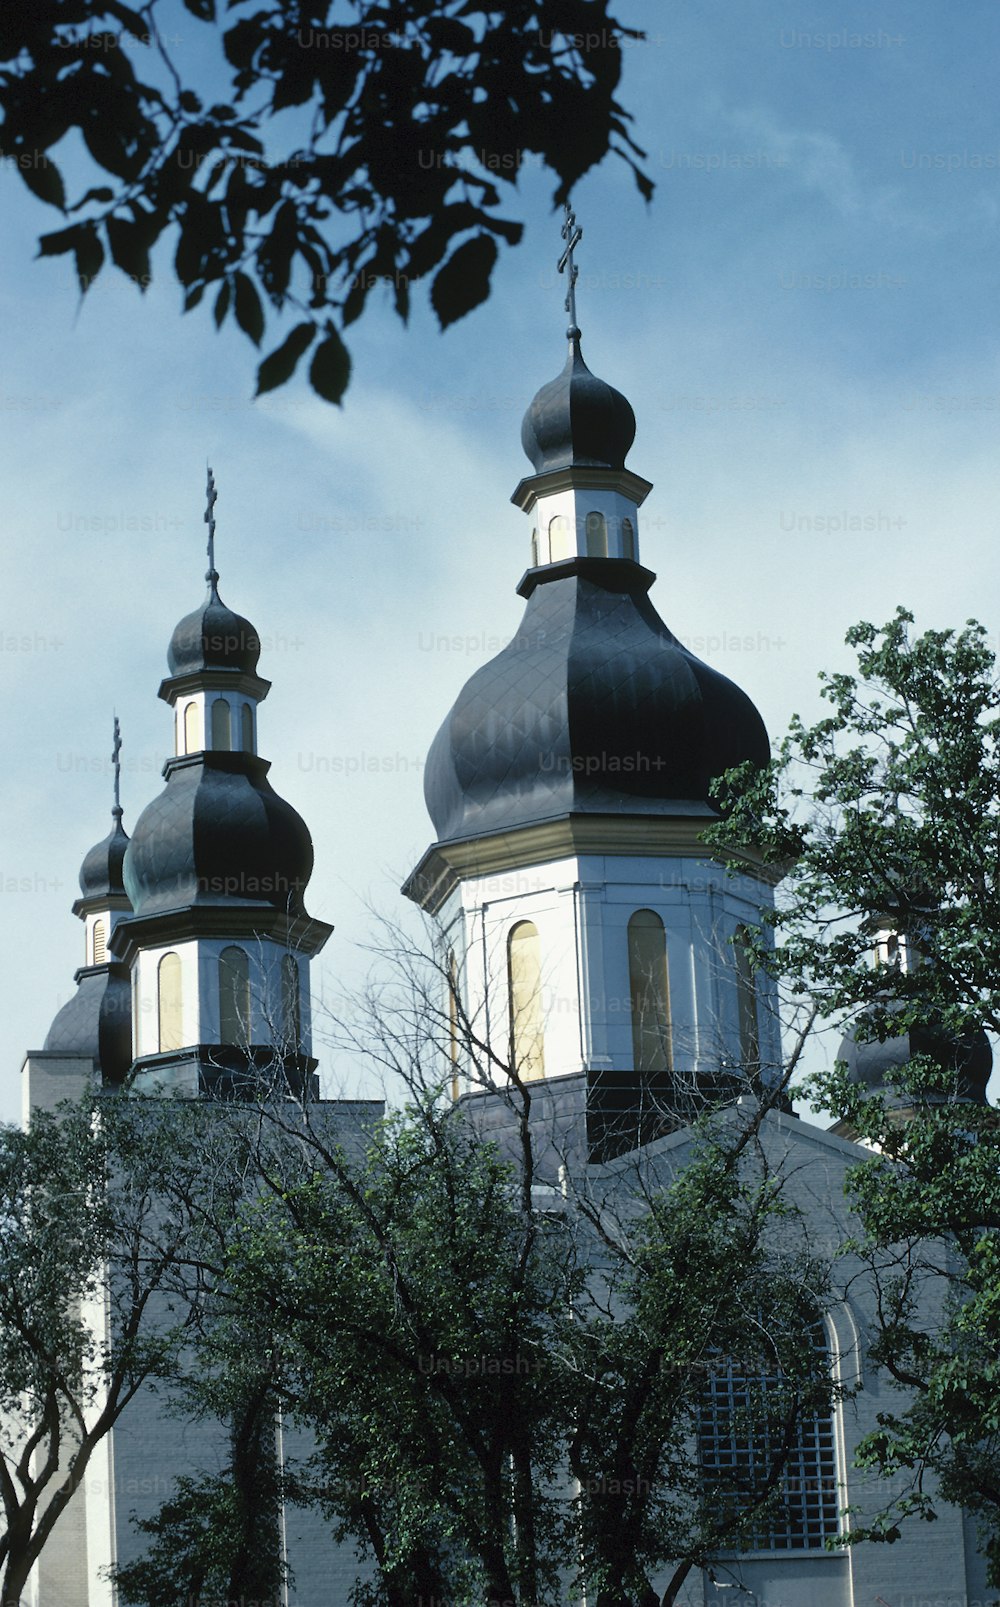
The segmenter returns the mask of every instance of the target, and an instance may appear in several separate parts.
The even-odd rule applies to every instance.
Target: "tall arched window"
[[[211,708],[211,721],[212,743],[213,750],[220,751],[230,751],[232,746],[231,733],[231,715],[230,706],[227,700],[222,698],[218,698],[213,701]]]
[[[158,1048],[161,1053],[181,1048],[183,1043],[182,1008],[182,968],[180,956],[173,951],[164,955],[159,962],[157,976],[158,1024]]]
[[[248,1048],[251,1039],[249,962],[246,952],[235,944],[222,949],[219,959],[220,1043]]]
[[[549,542],[549,562],[557,562],[572,556],[571,533],[569,518],[565,515],[557,515],[550,520],[548,528]]]
[[[537,528],[533,528],[531,535],[531,563],[532,567],[538,566],[540,560],[539,555],[539,541]]]
[[[285,1046],[289,1052],[298,1053],[301,1046],[301,1013],[299,969],[296,961],[292,955],[287,954],[282,957],[281,968],[281,993],[282,1033]]]
[[[105,964],[107,957],[107,942],[106,927],[104,921],[100,919],[94,922],[93,933],[93,953],[92,964],[97,965]]]
[[[533,922],[523,920],[513,927],[508,938],[508,975],[511,1066],[521,1078],[526,1080],[544,1077],[544,1033],[541,990],[541,963],[539,934]]]
[[[713,1509],[726,1513],[745,1512],[776,1484],[780,1498],[754,1523],[742,1546],[747,1550],[825,1550],[825,1542],[839,1534],[841,1497],[837,1474],[836,1426],[833,1407],[809,1408],[799,1404],[815,1379],[830,1380],[832,1365],[822,1320],[818,1317],[804,1330],[813,1347],[812,1367],[801,1357],[803,1377],[793,1381],[772,1352],[753,1362],[745,1357],[712,1371],[702,1396],[699,1415],[699,1453],[703,1475],[711,1487]],[[787,1422],[796,1424],[791,1445],[787,1446]],[[758,1325],[766,1333],[766,1319]]]
[[[622,557],[634,561],[635,557],[635,537],[633,523],[627,518],[622,521]]]
[[[183,718],[184,722],[184,750],[185,754],[199,751],[200,745],[199,712],[197,702],[191,701],[185,706]]]
[[[748,935],[745,927],[739,927],[735,935],[734,948],[736,969],[737,999],[741,1064],[747,1074],[756,1075],[760,1066],[760,1052],[756,984],[748,947]]]
[[[254,730],[253,713],[250,704],[244,703],[241,709],[241,733],[243,750],[250,753],[254,752]]]
[[[597,557],[608,557],[608,530],[605,516],[599,512],[589,512],[586,517],[586,551],[588,556]]]
[[[668,969],[665,928],[662,920],[654,911],[643,909],[634,913],[628,924],[628,950],[634,1066],[636,1070],[651,1071],[671,1070],[672,1052]]]

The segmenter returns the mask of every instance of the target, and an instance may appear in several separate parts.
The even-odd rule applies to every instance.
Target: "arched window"
[[[628,924],[628,952],[634,1065],[636,1070],[651,1071],[671,1070],[672,1054],[668,969],[665,928],[661,918],[652,910],[644,909],[634,913]]]
[[[249,962],[246,952],[238,946],[230,945],[223,949],[219,957],[220,1043],[248,1048],[251,1040]]]
[[[250,704],[244,703],[241,709],[241,721],[242,749],[246,752],[252,753],[254,749],[254,731],[253,712]]]
[[[531,564],[533,568],[539,565],[539,545],[537,528],[533,528],[531,535]]]
[[[158,1023],[158,1048],[161,1053],[181,1048],[183,1043],[182,1006],[182,969],[180,956],[173,951],[164,955],[159,962],[157,975]]]
[[[211,721],[212,743],[213,750],[220,751],[230,751],[232,746],[231,737],[231,715],[230,706],[227,700],[222,698],[218,698],[213,701],[211,708]]]
[[[760,1066],[760,1051],[756,984],[748,947],[748,935],[745,927],[739,927],[734,937],[740,1053],[741,1064],[747,1074],[756,1075]]]
[[[103,920],[98,920],[94,923],[93,932],[93,955],[92,964],[97,965],[105,964],[107,957],[107,942],[106,927]]]
[[[292,955],[287,954],[282,957],[281,968],[281,993],[282,1033],[285,1046],[289,1052],[299,1053],[301,1045],[301,1013],[299,972],[297,963]]]
[[[193,753],[199,751],[200,743],[199,718],[199,710],[196,702],[192,701],[185,706],[184,713],[184,753]]]
[[[702,1396],[699,1415],[699,1452],[703,1476],[711,1488],[713,1509],[723,1514],[745,1512],[777,1484],[779,1499],[754,1524],[742,1544],[745,1550],[825,1550],[825,1542],[839,1533],[841,1497],[838,1483],[835,1416],[832,1405],[809,1409],[801,1406],[802,1392],[831,1377],[831,1361],[822,1320],[818,1318],[803,1330],[814,1352],[798,1359],[803,1376],[793,1381],[772,1350],[757,1361],[743,1357],[711,1372]],[[791,1447],[786,1450],[787,1425],[799,1408]],[[766,1320],[760,1321],[760,1330],[766,1334]]]
[[[510,1052],[512,1069],[524,1080],[544,1077],[544,1036],[541,989],[541,964],[539,934],[533,922],[523,920],[513,927],[508,938],[508,976],[510,1028]]]
[[[608,557],[608,530],[605,516],[599,512],[589,512],[586,517],[586,547],[587,555],[593,557]]]
[[[551,519],[548,529],[549,539],[549,562],[557,562],[572,556],[571,533],[569,518],[565,515],[557,515]]]
[[[635,534],[632,522],[628,518],[622,520],[622,555],[624,559],[635,560]]]

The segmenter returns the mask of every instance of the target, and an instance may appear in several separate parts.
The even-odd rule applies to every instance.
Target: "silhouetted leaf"
[[[291,377],[301,357],[311,343],[316,333],[316,326],[311,323],[303,323],[294,328],[283,343],[259,365],[256,394],[260,395],[284,383]]]
[[[329,328],[327,336],[317,349],[310,366],[309,377],[313,389],[325,400],[339,405],[349,380],[351,368],[350,354],[336,330]]]
[[[18,163],[18,170],[25,184],[39,199],[64,211],[66,210],[64,184],[59,170],[54,163],[41,152],[31,153],[31,160],[23,166]]]
[[[146,238],[146,230],[135,223],[116,217],[109,217],[105,222],[112,259],[116,266],[129,275],[144,291],[147,287],[151,277],[149,254]]]
[[[97,276],[104,262],[104,250],[95,224],[80,225],[81,232],[76,247],[76,268],[81,294],[85,294]]]
[[[488,298],[490,276],[498,254],[496,242],[489,235],[481,234],[460,246],[435,276],[431,290],[431,302],[443,329],[465,315]]]
[[[114,200],[113,191],[107,187],[101,186],[88,189],[80,199],[67,209],[72,213],[77,211],[85,205],[92,202],[106,204]]]
[[[264,331],[265,323],[263,311],[258,293],[251,280],[243,272],[237,272],[234,279],[235,299],[234,303],[236,320],[242,330],[248,335],[255,345],[259,345]]]
[[[260,245],[257,252],[257,269],[265,289],[274,300],[279,301],[285,294],[290,279],[292,258],[297,241],[298,217],[294,203],[287,199],[278,209],[270,235]]]
[[[39,256],[50,256],[76,250],[80,236],[86,225],[78,223],[69,227],[43,235],[39,240]]]
[[[223,284],[216,299],[213,316],[217,328],[221,327],[229,309],[232,295],[232,287],[228,278]]]

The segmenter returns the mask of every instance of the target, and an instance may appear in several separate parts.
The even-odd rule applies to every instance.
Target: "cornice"
[[[663,817],[574,814],[483,837],[432,844],[402,888],[403,893],[430,913],[436,914],[463,878],[493,874],[583,854],[617,856],[692,857],[724,862],[724,856],[706,845],[701,834],[717,817],[707,811],[696,815]],[[782,872],[764,864],[753,849],[726,857],[737,857],[749,875],[771,887],[780,881]]]
[[[639,507],[652,488],[652,483],[627,468],[619,469],[577,466],[560,468],[521,479],[511,497],[511,501],[526,513],[530,513],[540,497],[573,489],[601,489],[619,492]]]

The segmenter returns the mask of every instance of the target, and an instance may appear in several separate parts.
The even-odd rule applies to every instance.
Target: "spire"
[[[120,802],[120,755],[122,744],[121,739],[119,718],[115,712],[114,717],[114,727],[112,759],[114,774],[114,802],[112,810],[112,815],[116,822],[120,823],[123,814],[123,810]]]
[[[75,912],[83,918],[96,909],[127,905],[123,879],[124,856],[129,840],[122,824],[123,809],[120,802],[121,750],[122,746],[120,722],[116,712],[113,721],[113,745],[112,749],[113,783],[112,829],[107,837],[93,847],[85,857],[79,875],[81,897],[73,906]]]
[[[215,525],[214,509],[217,497],[213,471],[209,465],[207,469],[207,503],[204,519],[209,528],[207,548],[209,567],[205,577],[213,595],[217,594],[219,576],[215,566]]]
[[[583,229],[577,225],[576,216],[567,200],[564,207],[564,221],[561,232],[562,238],[567,242],[557,265],[558,273],[568,272],[568,286],[564,306],[569,316],[569,325],[566,336],[572,341],[579,340],[581,333],[577,323],[576,300],[576,285],[579,269],[574,259],[575,248],[583,238]]]

